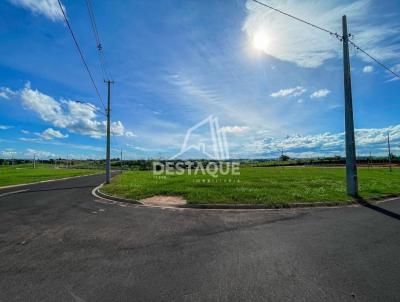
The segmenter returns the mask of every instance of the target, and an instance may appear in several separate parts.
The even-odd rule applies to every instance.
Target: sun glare
[[[268,48],[269,44],[269,40],[267,35],[263,32],[258,32],[253,38],[253,45],[256,49],[261,50],[265,50]]]

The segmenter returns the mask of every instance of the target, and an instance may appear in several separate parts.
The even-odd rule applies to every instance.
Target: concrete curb
[[[134,205],[139,205],[147,207],[162,208],[189,209],[239,209],[288,209],[299,208],[336,207],[342,207],[358,205],[362,201],[366,202],[379,203],[396,199],[400,198],[400,194],[392,194],[384,196],[365,199],[351,200],[347,202],[310,202],[286,204],[274,204],[270,205],[264,204],[190,204],[175,206],[153,206],[144,204],[139,201],[131,199],[117,197],[103,193],[99,189],[105,184],[103,183],[92,191],[92,195],[111,201],[131,204]]]
[[[32,185],[44,183],[59,181],[66,180],[74,178],[84,177],[96,175],[101,174],[103,173],[94,173],[92,174],[88,174],[75,176],[60,178],[56,179],[46,180],[36,182],[20,184],[6,186],[0,187],[0,191],[4,189],[6,189],[18,187],[30,185]]]
[[[100,191],[101,187],[105,184],[103,183],[102,183],[92,191],[93,195],[97,197],[102,197],[100,198],[107,199],[113,201],[127,203],[139,205],[143,205],[142,203],[136,200],[128,199],[114,196],[106,194]]]
[[[360,203],[360,202],[379,203],[396,199],[400,198],[400,194],[392,194],[383,196],[365,199],[359,199],[340,202],[335,201],[331,202],[306,202],[302,203],[280,204],[265,205],[263,204],[190,204],[179,206],[179,208],[210,209],[280,209],[303,208],[330,207],[343,207],[356,205]]]
[[[389,200],[397,199],[400,198],[400,194],[389,194],[384,196],[378,197],[374,197],[366,199],[358,199],[358,201],[376,202],[378,203],[381,202]]]
[[[341,202],[315,202],[313,203],[303,203],[281,204],[273,204],[269,205],[267,204],[190,204],[179,206],[177,207],[181,208],[204,209],[280,209],[303,208],[329,207],[347,206],[357,204],[357,202],[339,203]]]

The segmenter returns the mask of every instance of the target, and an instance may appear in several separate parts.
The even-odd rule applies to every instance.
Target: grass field
[[[92,174],[98,172],[98,170],[88,169],[56,169],[49,165],[37,165],[36,169],[33,169],[32,164],[26,164],[28,165],[4,166],[0,166],[0,187],[5,186],[19,184],[36,182],[46,180],[57,179],[67,177],[83,175]]]
[[[200,203],[253,204],[284,204],[298,202],[341,201],[345,203],[351,200],[345,193],[345,168],[292,167],[260,168],[240,167],[240,176],[220,176],[214,180],[211,176],[195,176],[186,174],[179,176],[167,176],[163,179],[153,176],[152,171],[137,171],[127,172],[114,178],[111,184],[103,187],[102,191],[108,194],[135,199],[140,199],[157,195],[179,195],[185,197],[189,203],[194,204]],[[365,198],[400,193],[400,169],[394,169],[391,173],[385,168],[359,168],[360,196]]]

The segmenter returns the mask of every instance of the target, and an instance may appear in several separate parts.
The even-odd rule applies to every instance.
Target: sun
[[[269,39],[268,35],[264,32],[258,32],[258,33],[254,35],[253,40],[252,42],[254,47],[258,50],[264,50],[264,51],[268,48],[269,44]]]

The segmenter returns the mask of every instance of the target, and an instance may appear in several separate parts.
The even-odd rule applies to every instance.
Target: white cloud
[[[0,125],[0,130],[7,130],[13,128],[13,126],[5,125]]]
[[[137,135],[131,131],[126,131],[125,134],[125,136],[129,138],[132,137],[136,137]]]
[[[335,37],[331,37],[328,33],[315,29],[260,5],[253,1],[248,0],[246,4],[247,16],[242,28],[251,42],[262,31],[268,38],[270,42],[261,49],[266,54],[281,60],[291,62],[303,67],[314,68],[319,66],[329,59],[342,57],[340,43]],[[381,16],[380,22],[373,22],[373,12],[371,8],[372,0],[360,0],[349,3],[334,1],[306,0],[301,1],[295,0],[269,0],[268,5],[292,14],[335,32],[341,33],[341,16],[346,15],[350,16],[351,33],[356,37],[356,42],[374,56],[381,60],[397,58],[400,47],[397,37],[400,24],[391,22],[396,18],[385,18]],[[367,57],[361,56],[367,62],[371,62]]]
[[[10,149],[5,149],[1,151],[1,155],[5,157],[12,157],[17,154],[16,150],[15,152],[14,149],[8,148]]]
[[[395,65],[390,69],[394,72],[398,74],[400,73],[400,64],[397,64]],[[400,80],[398,77],[394,77],[390,79],[389,82],[393,81],[397,81]],[[393,76],[393,74],[389,72],[386,72],[390,75],[388,76]]]
[[[132,148],[137,150],[140,151],[145,152],[150,151],[152,150],[148,148],[138,147],[132,147]]]
[[[372,73],[374,71],[374,67],[370,65],[368,65],[363,68],[363,73]]]
[[[138,151],[145,152],[155,151],[159,151],[159,149],[154,149],[146,148],[138,146],[137,146],[130,144],[126,144],[127,147],[134,149]]]
[[[2,98],[8,100],[15,95],[15,92],[10,89],[11,88],[5,87],[0,87],[0,98]]]
[[[49,158],[56,157],[56,155],[50,152],[46,151],[32,149],[28,148],[25,153],[24,155],[27,157],[31,158],[36,157],[36,159],[41,158]]]
[[[21,130],[21,133],[26,134],[30,134],[30,131],[26,130]]]
[[[41,142],[42,140],[38,138],[30,138],[23,137],[19,138],[20,141],[29,142]]]
[[[112,122],[111,125],[111,133],[116,136],[123,136],[125,132],[124,133],[124,126],[121,121],[116,121],[118,122]],[[105,128],[106,126],[106,122],[104,120],[103,124]]]
[[[190,114],[185,114],[185,119],[189,119],[192,121],[197,120],[199,115],[208,116],[211,109],[213,114],[217,114],[220,120],[236,121],[234,123],[247,124],[250,119],[253,124],[261,125],[265,125],[266,114],[261,114],[259,109],[255,110],[248,104],[255,101],[254,97],[250,97],[248,93],[241,92],[234,95],[225,91],[223,85],[217,85],[218,81],[212,81],[210,85],[210,76],[202,77],[203,71],[194,71],[187,68],[185,72],[179,71],[165,77],[166,81],[174,87],[173,92],[177,97],[176,101],[181,103],[184,106],[192,109]],[[272,123],[273,118],[272,113],[268,120]],[[229,86],[233,84],[230,82]]]
[[[299,86],[292,88],[282,89],[277,92],[272,93],[270,96],[275,98],[280,97],[294,97],[299,96],[303,94],[307,91],[306,89],[300,86]]]
[[[392,67],[392,71],[397,72],[395,73],[400,72],[400,64],[397,64]]]
[[[25,138],[23,137],[18,139],[21,141],[32,142],[42,145],[51,145],[65,147],[79,149],[80,151],[85,150],[104,153],[105,148],[103,147],[94,146],[90,145],[74,144],[63,142],[56,140],[45,140],[38,138]]]
[[[249,137],[251,143],[240,145],[238,149],[247,154],[257,154],[260,156],[274,156],[281,152],[282,148],[286,153],[299,157],[312,154],[320,156],[338,155],[339,154],[344,155],[345,136],[343,132],[339,133],[325,133],[310,135],[289,135],[283,138],[275,138],[262,136],[257,138]],[[387,154],[387,133],[390,133],[392,145],[395,146],[400,144],[400,125],[396,125],[383,128],[372,128],[356,129],[355,134],[357,150],[357,155],[368,155],[371,150],[376,154]]]
[[[314,99],[315,98],[321,98],[325,97],[329,94],[330,94],[331,91],[327,89],[321,89],[317,91],[316,91],[310,95],[310,98]]]
[[[60,21],[64,18],[61,11],[57,0],[9,0],[12,4],[29,10],[35,14],[40,14],[45,16],[53,21]],[[63,5],[64,13],[66,10]]]
[[[178,74],[176,74],[170,77],[169,76],[169,81],[173,84],[179,87],[185,94],[190,95],[206,103],[214,104],[218,104],[221,99],[217,91],[218,90],[207,88],[208,87],[203,87],[194,83],[188,78]]]
[[[246,126],[227,126],[220,128],[220,131],[222,131],[226,133],[241,134],[246,132],[249,131],[250,128]]]
[[[95,138],[99,138],[106,135],[106,121],[101,121],[97,120],[97,112],[98,110],[94,105],[71,100],[61,99],[59,102],[52,97],[35,90],[31,89],[30,83],[27,83],[23,89],[14,93],[19,96],[24,107],[38,114],[41,119],[55,127],[63,129],[67,129],[71,132],[89,136]],[[111,132],[118,137],[124,135],[124,127],[121,121],[117,121],[111,123]]]
[[[68,136],[68,134],[63,134],[59,131],[52,128],[49,128],[39,134],[40,137],[46,140],[51,140],[57,138],[61,139],[69,137]]]

